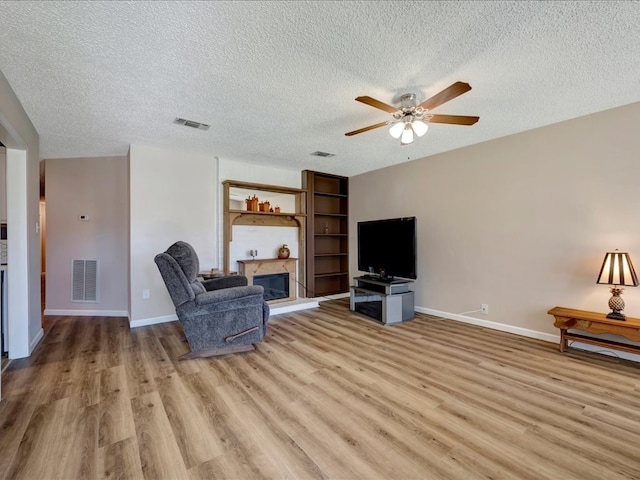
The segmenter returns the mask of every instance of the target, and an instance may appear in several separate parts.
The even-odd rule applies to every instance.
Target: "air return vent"
[[[74,259],[72,262],[72,302],[98,303],[98,289],[97,280],[98,260],[84,260]]]
[[[210,127],[210,125],[178,117],[176,117],[174,121],[174,123],[202,130],[208,130]]]
[[[313,152],[309,155],[315,156],[324,157],[326,158],[335,156],[336,155],[331,153],[319,151],[314,151],[316,152]]]

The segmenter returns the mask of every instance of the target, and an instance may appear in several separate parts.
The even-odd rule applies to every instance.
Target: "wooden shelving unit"
[[[349,292],[348,205],[348,177],[312,171],[304,170],[302,179],[303,187],[307,192],[307,216],[306,273],[305,284],[307,289],[306,297],[314,297]]]
[[[230,243],[233,238],[233,225],[275,226],[293,226],[299,229],[298,241],[299,255],[298,264],[299,272],[298,277],[300,278],[305,270],[306,218],[306,191],[302,189],[229,180],[224,180],[223,185],[223,212],[224,272],[228,274],[230,265]],[[295,196],[295,212],[271,212],[249,211],[230,208],[230,195],[232,187],[250,191],[291,195]],[[305,296],[302,287],[300,287],[299,296]]]

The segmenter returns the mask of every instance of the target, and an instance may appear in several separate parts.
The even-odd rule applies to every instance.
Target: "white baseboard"
[[[349,292],[345,292],[345,293],[336,294],[313,298],[316,300],[321,301],[333,300],[343,298],[347,298],[351,297]]]
[[[45,309],[44,315],[61,316],[89,316],[112,317],[128,317],[128,312],[123,310],[89,310]]]
[[[316,308],[319,306],[318,299],[305,299],[297,299],[296,301],[270,305],[270,315],[275,315],[314,308]]]
[[[415,311],[427,314],[441,317],[475,325],[528,337],[559,344],[560,336],[537,331],[491,321],[476,318],[460,314],[456,314],[422,307],[415,307]]]
[[[8,358],[10,359],[6,359],[6,360],[2,368],[0,373],[4,373],[11,364],[13,360],[13,359]]]
[[[130,321],[130,328],[133,328],[158,324],[176,321],[179,319],[174,313],[173,315],[169,315],[157,317],[152,317],[143,319],[135,320]]]
[[[315,308],[319,306],[317,299],[298,299],[296,301],[270,305],[270,315],[275,315],[297,311],[306,309]],[[175,314],[163,316],[148,318],[130,321],[130,328],[134,328],[139,327],[163,323],[170,322],[178,320],[177,316]]]
[[[460,314],[455,314],[422,307],[415,307],[416,312],[432,315],[488,328],[501,331],[558,344],[559,346],[560,336],[523,328],[471,317]],[[608,349],[594,345],[582,343],[575,341],[570,343],[571,348],[603,354],[636,362],[640,362],[640,355],[638,355],[618,350]]]
[[[32,353],[40,341],[44,336],[44,331],[41,327],[37,334],[34,338],[30,343],[29,350],[29,356]]]

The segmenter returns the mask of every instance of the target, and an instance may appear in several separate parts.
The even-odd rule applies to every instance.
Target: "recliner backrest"
[[[155,260],[175,307],[194,300],[196,295],[205,292],[205,289],[201,282],[197,280],[197,274],[199,270],[199,261],[197,255],[192,247],[187,242],[178,241],[169,247],[166,252],[156,255]]]
[[[199,260],[195,251],[191,245],[183,241],[177,241],[167,249],[165,253],[169,254],[170,256],[174,258],[182,270],[188,282],[196,280],[199,269]]]

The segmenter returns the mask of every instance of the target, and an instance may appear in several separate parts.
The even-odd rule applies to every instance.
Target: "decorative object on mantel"
[[[249,251],[249,253],[252,258],[252,260],[256,260],[255,259],[258,253],[257,250],[253,249]]]
[[[276,213],[280,213],[280,211],[281,211],[279,206],[277,206],[274,208],[274,212]]]
[[[245,200],[246,204],[247,211],[258,211],[259,205],[259,201],[257,196],[253,194],[253,197],[250,197]]]
[[[609,300],[608,304],[611,311],[606,317],[610,319],[625,320],[626,316],[620,311],[624,310],[625,304],[621,296],[623,289],[619,286],[638,286],[639,284],[635,271],[628,253],[619,252],[617,249],[613,252],[607,252],[604,259],[597,281],[598,284],[603,284],[614,285],[611,289],[612,296]]]
[[[283,245],[278,251],[278,258],[281,259],[288,259],[290,255],[290,250],[285,243]]]
[[[260,202],[259,205],[259,211],[264,212],[269,212],[270,206],[270,202],[267,200],[263,201],[265,202]]]

